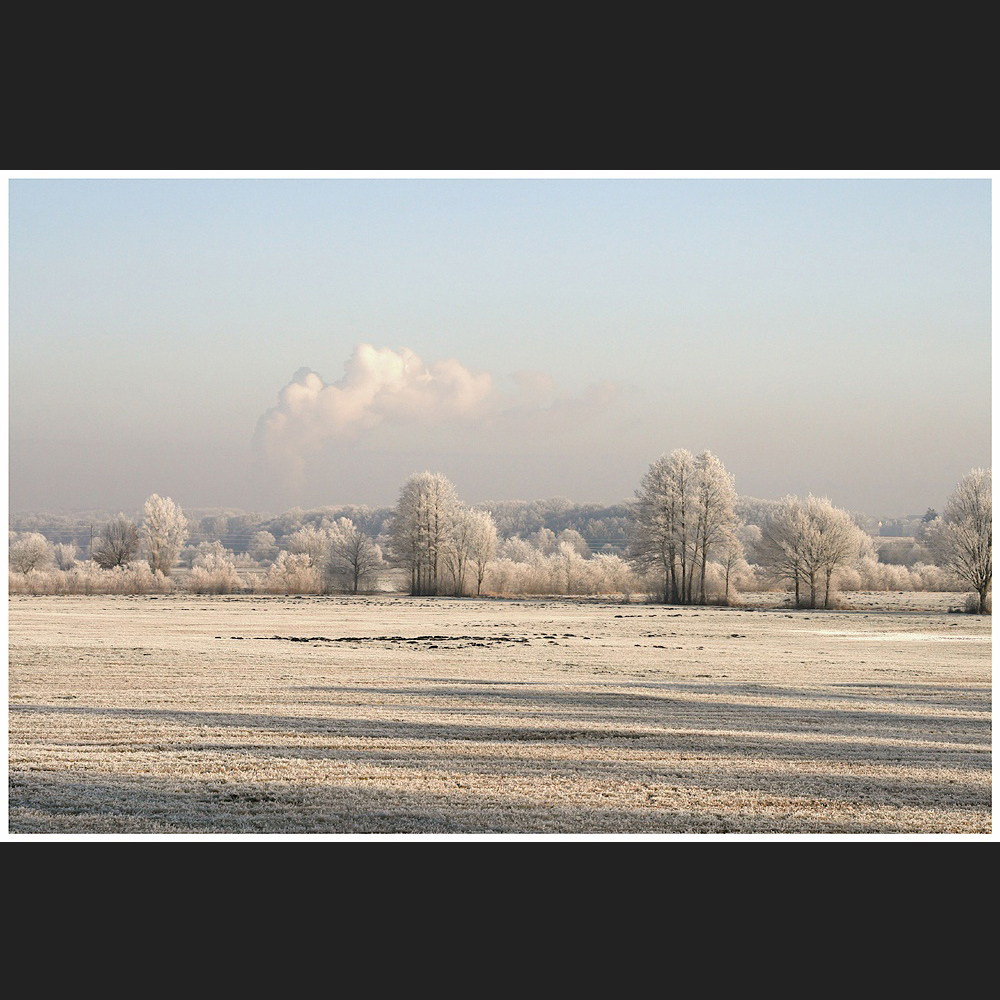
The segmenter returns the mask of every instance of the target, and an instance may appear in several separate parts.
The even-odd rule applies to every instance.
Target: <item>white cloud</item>
[[[422,424],[432,426],[449,421],[477,419],[492,409],[497,399],[490,373],[474,373],[452,358],[425,364],[410,348],[396,350],[358,344],[345,364],[345,375],[335,383],[326,384],[317,372],[301,367],[278,395],[278,404],[264,413],[258,422],[255,440],[258,451],[272,464],[300,470],[306,456],[336,440],[347,440],[384,423]]]
[[[278,394],[278,403],[259,418],[254,441],[262,483],[303,495],[336,474],[338,489],[361,489],[354,484],[363,469],[366,489],[372,489],[372,476],[408,475],[411,463],[446,461],[450,467],[476,469],[492,483],[524,472],[528,461],[549,461],[580,451],[587,456],[611,427],[611,410],[620,403],[618,384],[608,382],[591,385],[577,393],[563,391],[548,373],[521,370],[512,374],[508,386],[500,390],[489,372],[473,372],[453,358],[425,364],[410,348],[377,348],[364,342],[357,345],[344,365],[344,376],[330,385],[312,369],[301,367]],[[377,464],[358,464],[358,458],[365,453],[380,456]],[[330,456],[316,457],[334,447],[340,459],[331,467]]]

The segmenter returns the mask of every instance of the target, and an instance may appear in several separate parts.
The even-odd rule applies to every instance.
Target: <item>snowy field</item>
[[[9,832],[13,835],[460,835],[499,838],[524,835],[982,835],[991,833],[991,619],[947,611],[963,603],[957,594],[849,595],[848,611],[795,611],[771,606],[759,594],[752,609],[686,608],[562,598],[474,600],[379,597],[187,596],[9,597]]]

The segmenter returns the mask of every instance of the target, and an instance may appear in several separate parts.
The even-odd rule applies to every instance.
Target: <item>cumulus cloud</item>
[[[263,414],[258,422],[255,443],[260,452],[271,462],[299,461],[331,441],[348,439],[387,422],[434,425],[451,420],[469,420],[485,414],[496,400],[491,374],[472,372],[452,358],[425,365],[414,352],[404,347],[397,351],[359,343],[346,363],[344,377],[329,385],[313,370],[301,367],[278,395],[278,404]]]
[[[278,403],[259,418],[254,447],[270,469],[293,481],[302,479],[308,458],[333,443],[348,443],[383,425],[432,428],[451,422],[476,433],[481,446],[493,439],[510,441],[544,438],[547,430],[562,432],[567,422],[577,422],[585,410],[604,407],[612,401],[617,388],[610,384],[589,387],[580,397],[562,393],[548,374],[522,371],[513,374],[514,391],[500,393],[489,372],[473,372],[453,358],[425,364],[410,348],[379,348],[365,343],[357,345],[345,364],[343,377],[331,384],[310,368],[300,368],[278,395]]]

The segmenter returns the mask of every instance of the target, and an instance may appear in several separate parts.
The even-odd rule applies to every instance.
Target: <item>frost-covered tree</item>
[[[627,601],[640,584],[632,568],[627,561],[615,554],[599,553],[587,561],[588,570],[595,582],[593,588],[594,593],[621,593]]]
[[[533,546],[531,542],[524,538],[518,537],[510,537],[498,542],[496,557],[508,560],[515,563],[522,563],[531,561],[532,557],[539,554],[539,550]]]
[[[108,569],[118,566],[124,566],[134,558],[140,546],[140,538],[138,529],[134,521],[121,512],[113,517],[105,524],[93,546],[93,558],[101,568]]]
[[[545,555],[551,555],[558,551],[558,547],[559,541],[555,532],[548,528],[543,527],[529,537],[529,540],[533,546]]]
[[[487,567],[496,556],[498,539],[496,525],[492,516],[487,510],[473,510],[469,512],[471,523],[469,538],[469,548],[470,562],[476,582],[476,595],[481,595]]]
[[[79,554],[79,549],[75,543],[58,543],[53,546],[53,554],[58,568],[63,571],[67,571],[73,568],[76,564],[77,558]]]
[[[556,592],[570,594],[591,592],[592,588],[588,575],[588,563],[580,554],[576,547],[570,541],[560,541],[557,552],[551,558],[557,573],[558,583],[552,588]]]
[[[802,510],[797,497],[789,495],[769,510],[761,526],[761,532],[756,554],[758,562],[779,578],[787,580],[792,584],[796,607],[800,604],[805,561],[804,546],[806,527]]]
[[[327,571],[332,578],[339,580],[346,589],[355,594],[375,581],[379,569],[384,562],[381,549],[372,538],[358,527],[349,518],[341,517],[329,529],[330,544]]]
[[[731,591],[738,575],[744,578],[750,575],[751,571],[746,559],[744,544],[738,532],[733,529],[725,533],[720,541],[720,551],[718,561],[722,571],[724,583],[723,599],[725,604],[729,604]]]
[[[331,539],[330,534],[325,525],[320,527],[312,525],[305,525],[286,538],[285,547],[292,554],[306,554],[310,566],[322,568],[326,565],[329,559]]]
[[[203,517],[199,523],[199,531],[204,540],[221,540],[228,529],[228,518],[222,514],[216,514]]]
[[[758,556],[760,562],[793,585],[796,606],[806,603],[811,608],[819,607],[822,590],[822,606],[829,607],[835,571],[854,564],[874,551],[870,538],[853,521],[847,512],[833,506],[829,499],[810,496],[804,501],[789,495],[773,509],[761,529]],[[808,599],[804,600],[803,591],[808,591]]]
[[[457,597],[466,593],[466,579],[471,558],[471,538],[474,527],[474,512],[460,505],[455,511],[447,545],[444,551],[444,558],[447,571],[450,576],[453,592]]]
[[[689,603],[687,567],[693,564],[692,486],[695,470],[693,454],[684,449],[678,449],[652,463],[642,479],[635,495],[636,503],[634,519],[630,525],[629,550],[633,560],[640,569],[658,573],[662,581],[663,600],[668,603]]]
[[[734,522],[735,492],[731,477],[717,458],[707,451],[697,458],[687,449],[678,449],[652,463],[638,487],[630,529],[629,551],[636,568],[659,576],[664,602],[689,605],[697,599],[705,601],[705,569],[714,549]]]
[[[134,561],[115,567],[108,575],[117,581],[111,586],[114,591],[131,594],[162,593],[168,592],[171,586],[171,582],[161,571],[152,571],[144,561]]]
[[[978,596],[979,614],[988,613],[988,598],[992,577],[992,480],[991,469],[976,468],[970,471],[960,482],[948,501],[940,518],[927,524],[926,535],[937,560],[952,571],[964,583],[972,588]]]
[[[162,497],[154,493],[144,503],[141,539],[143,550],[150,569],[154,572],[159,571],[167,576],[177,560],[186,539],[188,528],[187,520],[181,508],[170,497]]]
[[[856,564],[862,556],[874,553],[874,546],[869,535],[861,528],[847,511],[836,507],[826,498],[809,497],[806,506],[814,537],[811,551],[824,588],[823,606],[829,609],[834,575],[840,569]]]
[[[489,511],[466,508],[460,505],[455,512],[449,543],[446,549],[446,561],[455,595],[463,595],[469,591],[474,578],[476,594],[480,594],[487,564],[496,555],[497,541],[496,525]]]
[[[559,532],[557,538],[560,546],[565,543],[571,546],[577,554],[583,558],[588,558],[591,554],[590,547],[582,534],[570,527]]]
[[[717,457],[707,450],[696,458],[696,544],[699,562],[699,600],[703,605],[706,601],[706,566],[711,553],[735,526],[734,510],[736,499],[734,480]]]
[[[403,486],[391,521],[390,534],[392,552],[410,571],[410,592],[415,595],[434,595],[440,592],[445,571],[448,548],[451,543],[455,521],[460,505],[454,485],[441,473],[422,472],[411,475]]]
[[[14,538],[9,544],[8,555],[10,568],[25,575],[33,571],[46,568],[52,562],[52,550],[47,540],[40,532],[27,532]]]
[[[251,557],[259,562],[267,562],[272,560],[276,557],[278,550],[275,537],[272,533],[266,530],[260,530],[253,535],[248,550]]]
[[[233,553],[224,547],[219,540],[201,543],[186,582],[187,589],[199,593],[208,593],[225,594],[241,589],[241,582],[233,560]]]

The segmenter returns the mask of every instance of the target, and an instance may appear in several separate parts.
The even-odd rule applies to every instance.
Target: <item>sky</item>
[[[713,452],[733,475],[740,495],[764,498],[816,494],[852,511],[890,518],[940,507],[970,468],[991,465],[992,172],[494,172],[268,173],[8,171],[8,478],[10,511],[138,510],[154,491],[188,508],[222,507],[262,512],[345,504],[392,505],[409,473],[444,472],[467,503],[562,496],[579,503],[613,504],[630,499],[648,465],[675,448]]]

